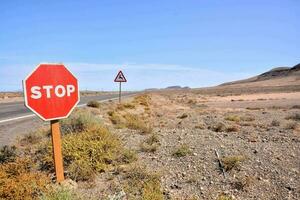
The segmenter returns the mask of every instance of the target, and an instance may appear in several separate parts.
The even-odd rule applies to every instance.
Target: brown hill
[[[253,85],[260,85],[260,86],[276,84],[273,86],[285,85],[289,85],[293,84],[300,85],[300,64],[298,64],[293,67],[280,67],[274,68],[271,70],[267,72],[261,74],[257,76],[242,80],[221,84],[220,86],[230,86],[230,85],[234,86],[242,84]]]

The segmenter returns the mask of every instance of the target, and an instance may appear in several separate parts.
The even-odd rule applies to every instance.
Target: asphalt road
[[[5,123],[8,119],[10,122],[12,118],[13,121],[15,118],[22,118],[23,116],[27,116],[31,114],[33,114],[29,109],[24,106],[24,102],[12,102],[10,103],[0,103],[0,123]],[[80,106],[84,105],[88,102],[92,100],[100,101],[103,100],[107,100],[118,97],[118,94],[104,94],[100,96],[89,96],[81,97],[80,103],[77,105]],[[135,94],[136,93],[128,93],[121,95],[124,97]]]
[[[42,126],[49,125],[49,122],[44,122],[24,106],[24,102],[15,102],[13,103],[0,103],[0,147],[7,145],[14,144],[15,140],[37,129]],[[100,96],[93,96],[81,97],[81,100],[78,106],[85,106],[87,102],[91,100],[102,101],[113,99],[117,99],[119,94],[104,94]],[[121,96],[124,98],[138,93],[126,93]]]

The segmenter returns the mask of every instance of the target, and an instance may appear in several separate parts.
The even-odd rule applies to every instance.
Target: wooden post
[[[64,181],[64,177],[63,162],[62,154],[61,139],[60,128],[59,121],[57,120],[52,120],[51,123],[51,133],[52,137],[53,153],[54,162],[56,175],[57,182],[59,183],[63,181]]]
[[[119,103],[121,103],[121,82],[119,82]]]

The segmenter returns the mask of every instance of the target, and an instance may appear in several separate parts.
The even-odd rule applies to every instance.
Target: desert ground
[[[36,176],[34,180],[38,183],[44,182],[27,195],[37,199],[41,196],[45,199],[54,199],[58,194],[65,194],[70,199],[215,199],[219,200],[232,199],[244,200],[249,199],[300,199],[300,182],[299,178],[300,162],[300,125],[300,92],[271,91],[267,92],[236,92],[220,95],[219,90],[172,90],[166,91],[149,92],[125,99],[122,104],[112,101],[99,104],[93,102],[86,108],[81,108],[74,112],[70,119],[62,123],[64,164],[67,181],[60,186],[54,183],[50,141],[48,127],[43,125],[36,131],[32,131],[26,136],[15,142],[15,149],[7,147],[14,157],[9,161],[2,161],[2,168],[5,172],[0,187],[1,198],[12,199],[22,199],[22,197],[8,194],[18,194],[19,190],[8,185],[13,179],[21,189],[26,180],[16,181],[21,178],[15,175],[15,179],[4,169],[12,163],[24,162],[19,157],[29,157],[30,168],[25,170],[27,174],[41,174],[42,180]],[[98,130],[101,140],[97,140]]]

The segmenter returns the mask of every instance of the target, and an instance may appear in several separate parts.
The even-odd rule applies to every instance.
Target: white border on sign
[[[69,117],[69,116],[80,101],[80,95],[79,84],[78,79],[74,75],[68,68],[65,64],[61,63],[39,63],[32,72],[28,75],[26,77],[22,82],[24,95],[25,106],[28,108],[39,117],[43,120],[46,121],[48,121],[62,119]],[[77,101],[66,116],[62,117],[47,119],[46,119],[38,113],[32,108],[28,105],[27,96],[26,85],[26,81],[37,69],[40,65],[63,65],[72,75],[77,81],[78,93],[78,99]]]
[[[123,70],[119,70],[119,71],[116,76],[114,80],[114,82],[120,82],[118,83],[123,82],[127,82],[127,80],[125,76],[122,71]],[[123,76],[125,80],[123,81],[121,81],[117,80],[117,79],[120,73],[121,75],[122,73],[122,77]]]

